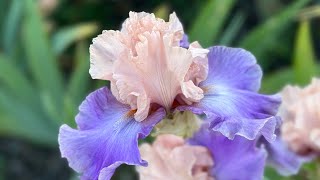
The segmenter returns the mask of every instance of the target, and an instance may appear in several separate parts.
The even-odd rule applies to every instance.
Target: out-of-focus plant
[[[279,39],[288,28],[295,22],[299,23],[295,38],[294,47],[291,51],[292,57],[292,64],[291,66],[266,76],[262,84],[262,92],[275,93],[281,90],[283,86],[290,83],[294,83],[303,85],[310,81],[311,77],[319,75],[319,66],[317,66],[310,28],[310,17],[314,17],[315,14],[319,14],[320,10],[312,7],[312,11],[305,11],[297,18],[302,8],[311,0],[300,0],[294,1],[283,9],[277,14],[268,18],[261,24],[250,30],[241,38],[237,37],[245,21],[247,15],[242,11],[232,13],[232,9],[235,4],[234,0],[219,1],[213,0],[209,0],[204,6],[198,15],[189,32],[191,40],[197,39],[206,47],[214,43],[220,45],[233,45],[242,47],[249,50],[256,56],[259,63],[263,68],[267,69],[274,62],[270,61],[270,53],[279,48]],[[265,179],[303,179],[307,177],[313,179],[317,177],[319,168],[314,162],[303,167],[302,172],[294,177],[283,177],[277,174],[274,170],[267,168],[265,174]],[[231,13],[234,15],[229,22],[227,20]],[[239,39],[239,43],[234,41]]]
[[[304,85],[310,81],[311,77],[320,75],[320,67],[317,62],[315,55],[310,27],[310,17],[314,17],[314,14],[317,14],[320,12],[320,7],[312,7],[314,13],[308,12],[306,17],[305,13],[301,13],[301,16],[297,19],[299,23],[299,27],[296,34],[294,48],[292,51],[293,56],[292,65],[291,67],[287,67],[279,70],[269,75],[265,76],[264,80],[262,84],[262,90],[267,93],[274,93],[278,91],[287,84],[295,84]]]
[[[314,50],[310,25],[311,18],[318,16],[320,11],[320,7],[311,7],[312,11],[304,11],[297,16],[297,20],[299,24],[296,34],[294,44],[294,48],[292,51],[292,65],[269,75],[265,77],[262,86],[262,91],[269,93],[275,93],[282,89],[285,85],[290,84],[305,85],[309,82],[311,78],[320,75],[320,66],[318,65]],[[304,179],[316,179],[319,177],[320,173],[319,161],[313,161],[313,162],[306,164],[301,168],[300,173],[295,176],[289,177],[282,177],[275,172],[274,170],[270,169],[266,169],[266,179],[273,179],[288,180],[297,179],[295,180]]]
[[[199,40],[203,46],[207,47],[213,44],[231,45],[245,48],[254,54],[262,67],[267,69],[270,64],[268,61],[269,56],[269,52],[276,48],[279,44],[278,39],[282,34],[294,21],[297,14],[310,0],[298,0],[293,2],[283,9],[277,14],[269,18],[262,23],[250,30],[241,38],[238,38],[240,30],[244,24],[247,14],[241,11],[233,13],[232,11],[236,1],[232,0],[221,1],[215,0],[209,0],[204,5],[202,11],[197,15],[189,33],[191,40]],[[232,18],[230,22],[226,21],[230,14]],[[235,42],[236,39],[239,39],[239,42]]]
[[[28,0],[24,1],[14,0],[9,4],[9,10],[7,11],[2,29],[3,41],[1,41],[0,60],[0,134],[4,136],[11,136],[28,139],[32,142],[52,146],[57,146],[57,134],[59,126],[63,123],[74,124],[73,120],[78,106],[88,89],[88,70],[89,66],[88,59],[88,47],[80,41],[96,33],[98,26],[94,23],[89,23],[72,26],[57,30],[49,35],[46,31],[45,27],[45,23],[39,11],[36,1]],[[58,60],[64,50],[76,42],[75,59],[75,67],[71,75],[63,75]]]

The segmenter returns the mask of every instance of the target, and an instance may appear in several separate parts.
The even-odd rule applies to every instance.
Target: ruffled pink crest
[[[135,116],[136,120],[141,121],[145,119],[149,112],[150,104],[155,103],[164,107],[169,111],[174,100],[178,97],[188,104],[200,101],[203,97],[203,90],[197,86],[202,81],[206,79],[208,70],[207,50],[202,48],[198,43],[191,43],[189,50],[178,46],[184,34],[182,26],[175,13],[172,13],[168,22],[158,18],[151,14],[143,12],[139,13],[129,12],[129,18],[123,23],[121,31],[105,31],[95,39],[90,47],[90,58],[91,64],[89,72],[94,79],[110,80],[113,95],[121,102],[130,105],[132,109],[137,109]]]
[[[303,154],[316,152],[320,152],[320,111],[319,107],[320,97],[320,79],[313,79],[311,84],[306,87],[302,89],[298,87],[294,86],[286,86],[282,93],[283,102],[280,108],[280,114],[282,117],[284,122],[282,126],[282,135],[284,140],[288,142],[290,147],[296,152]]]
[[[163,179],[175,179],[198,180],[213,180],[209,173],[209,169],[213,166],[213,161],[211,156],[209,152],[205,147],[199,146],[193,146],[185,144],[184,140],[178,136],[172,135],[159,135],[153,144],[154,145],[144,144],[140,146],[140,150],[142,158],[148,162],[148,167],[136,167],[139,174],[141,180],[152,179],[158,180]]]

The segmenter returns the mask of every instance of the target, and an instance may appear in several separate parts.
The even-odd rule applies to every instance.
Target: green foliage
[[[84,39],[90,37],[97,32],[98,27],[96,23],[82,23],[84,24],[75,25],[68,27],[63,28],[58,31],[53,35],[52,40],[53,51],[57,54],[61,54],[69,45],[79,40]]]
[[[76,114],[78,106],[85,96],[87,92],[89,83],[89,76],[88,72],[89,66],[88,59],[89,61],[89,56],[88,47],[82,43],[78,43],[80,44],[77,44],[76,53],[75,58],[76,56],[76,67],[72,74],[67,86],[65,100],[65,108],[67,115],[65,123],[66,123],[75,127],[74,115]]]
[[[23,1],[17,0],[13,0],[10,6],[9,11],[7,15],[6,20],[4,23],[3,30],[3,47],[5,52],[9,54],[12,54],[15,47],[15,41],[17,38],[17,37],[19,26],[23,12],[23,8],[25,4]]]
[[[311,78],[315,75],[316,75],[316,60],[311,39],[310,25],[309,21],[305,20],[302,20],[299,26],[298,32],[296,36],[296,39],[294,53],[294,61],[293,59],[294,64],[295,80],[297,83],[305,85],[305,84],[309,83]]]
[[[262,83],[261,91],[264,93],[266,93],[270,94],[279,92],[286,84],[293,84],[294,82],[294,73],[292,69],[291,68],[287,68],[285,69],[281,69],[269,75],[264,76]]]
[[[223,32],[221,37],[219,41],[219,44],[229,46],[232,44],[234,39],[235,39],[243,25],[246,17],[243,12],[239,12],[235,14],[235,15],[232,19],[230,23],[227,27],[225,31]]]
[[[82,43],[78,43],[75,55],[75,67],[73,72],[67,80],[63,80],[63,75],[60,70],[58,58],[65,49],[73,43],[78,42],[87,38],[97,31],[97,25],[92,23],[80,24],[63,28],[55,33],[51,41],[45,27],[46,25],[34,0],[27,0],[23,2],[19,1],[12,1],[7,17],[4,32],[2,46],[4,50],[0,55],[0,135],[5,136],[11,136],[26,139],[34,143],[41,144],[47,146],[56,146],[58,129],[62,123],[67,123],[74,126],[74,118],[79,104],[84,97],[88,90],[88,75],[89,61],[88,47]],[[14,51],[19,45],[25,51]],[[19,52],[13,56],[13,52]],[[22,25],[18,24],[22,21]]]
[[[319,65],[317,65],[312,43],[311,38],[312,40],[310,29],[310,25],[308,21],[302,20],[300,23],[296,37],[295,46],[293,53],[294,58],[292,68],[287,68],[279,70],[269,75],[265,76],[262,85],[262,92],[269,93],[275,93],[279,91],[287,84],[292,84],[305,85],[311,81],[311,78],[316,76],[320,74],[320,69]]]
[[[26,54],[28,66],[30,68],[32,76],[35,81],[37,88],[39,88],[39,92],[45,108],[52,118],[60,118],[59,114],[63,111],[61,110],[62,104],[61,98],[63,94],[62,85],[62,79],[61,74],[58,67],[56,59],[50,46],[50,43],[48,35],[45,31],[44,23],[41,19],[40,13],[33,1],[27,0],[25,6],[26,16],[23,23],[23,30],[22,34],[23,38],[23,43]]]
[[[267,67],[268,63],[267,53],[272,52],[272,49],[279,43],[278,39],[284,32],[293,21],[296,16],[296,14],[300,11],[303,6],[307,4],[311,0],[297,0],[288,6],[283,10],[279,13],[268,19],[263,23],[252,30],[240,41],[239,46],[244,48],[250,51],[257,57],[258,61],[263,67]]]
[[[237,1],[233,0],[208,0],[203,6],[202,10],[199,12],[201,12],[194,20],[194,22],[189,32],[190,40],[194,41],[196,40],[200,42],[204,47],[208,47],[212,45],[213,45],[222,29],[223,26],[229,14],[231,9],[235,3]]]

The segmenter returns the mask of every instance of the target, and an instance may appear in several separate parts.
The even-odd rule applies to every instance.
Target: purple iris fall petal
[[[311,156],[301,156],[297,154],[290,150],[286,143],[281,139],[281,135],[280,137],[279,135],[275,141],[270,143],[266,141],[262,138],[259,139],[259,143],[263,144],[265,147],[268,153],[268,158],[267,160],[268,164],[275,168],[279,174],[283,175],[284,176],[288,176],[296,174],[299,172],[300,168],[303,164],[304,163],[309,162],[315,157]]]
[[[280,120],[278,117],[272,117],[263,119],[259,119],[237,118],[227,118],[221,119],[221,117],[212,117],[210,118],[211,122],[209,128],[215,131],[218,131],[230,139],[234,139],[235,136],[238,135],[246,138],[250,140],[254,140],[259,134],[263,135],[269,142],[274,141],[276,137],[276,135],[269,132],[274,132],[276,127]]]
[[[240,136],[236,136],[233,140],[230,140],[223,135],[218,132],[213,131],[209,130],[207,126],[203,126],[200,131],[195,134],[194,137],[189,140],[189,144],[204,146],[208,148],[212,155],[214,163],[211,173],[213,177],[218,180],[258,180],[263,179],[264,167],[266,159],[266,153],[264,149],[260,149],[256,147],[256,141],[249,140],[244,138]]]
[[[271,96],[259,94],[257,91],[260,87],[260,83],[262,74],[261,69],[256,63],[254,56],[249,52],[239,48],[231,48],[220,46],[210,47],[208,56],[209,62],[209,69],[208,78],[199,85],[204,91],[204,97],[201,101],[190,106],[184,106],[178,107],[178,110],[189,110],[197,114],[205,113],[207,116],[207,120],[211,122],[210,128],[220,132],[232,140],[236,134],[251,140],[255,139],[258,135],[262,134],[267,140],[271,141],[275,139],[275,129],[280,120],[274,116],[277,112],[280,102],[280,96],[275,95]]]
[[[119,103],[112,95],[108,89],[104,87],[90,94],[82,104],[79,109],[80,111],[76,118],[78,129],[76,130],[64,125],[60,128],[59,139],[58,139],[62,156],[68,159],[69,166],[82,175],[81,179],[90,180],[102,179],[100,180],[110,179],[117,167],[123,163],[131,165],[147,165],[147,163],[141,159],[138,147],[138,139],[146,137],[150,132],[155,124],[161,120],[165,113],[163,109],[159,109],[142,122],[138,122],[134,120],[129,106]]]

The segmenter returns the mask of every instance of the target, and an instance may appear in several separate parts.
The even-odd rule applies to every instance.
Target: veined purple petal
[[[281,101],[280,96],[274,95],[273,96],[263,95],[256,92],[259,88],[262,74],[260,67],[256,63],[254,56],[250,53],[242,49],[217,46],[209,49],[210,51],[208,55],[209,61],[209,69],[208,78],[199,85],[204,91],[204,97],[201,101],[190,106],[184,106],[176,108],[181,111],[189,110],[197,114],[205,113],[207,115],[207,119],[211,124],[210,128],[219,131],[231,139],[236,135],[240,135],[251,140],[260,134],[264,135],[267,140],[275,140],[274,130],[280,120],[276,117],[272,117],[276,114]]]
[[[154,125],[162,119],[165,113],[163,109],[159,109],[142,122],[135,121],[130,111],[130,107],[122,104],[117,101],[106,87],[104,87],[90,94],[80,106],[80,112],[76,117],[76,121],[78,125],[78,130],[73,129],[66,125],[61,126],[58,139],[62,156],[67,158],[70,167],[82,175],[81,179],[88,180],[101,180],[110,179],[117,167],[124,163],[130,165],[147,165],[147,163],[141,159],[138,147],[138,139],[146,137],[151,131]]]
[[[222,134],[230,139],[235,139],[233,138],[237,135],[247,138],[246,139],[252,140],[256,139],[257,136],[262,135],[270,142],[275,140],[276,139],[276,135],[271,132],[274,132],[277,125],[278,123],[279,125],[280,118],[275,116],[263,119],[259,119],[237,118],[226,118],[222,119],[219,117],[213,117],[213,115],[210,119],[210,126],[209,128],[215,131],[222,133]]]
[[[297,154],[290,150],[287,145],[281,138],[281,136],[278,136],[278,137],[275,141],[270,143],[270,142],[265,141],[263,138],[259,139],[260,143],[265,147],[268,153],[268,157],[267,161],[270,165],[276,169],[278,173],[284,176],[288,176],[296,174],[299,172],[300,168],[303,164],[310,161],[314,158],[312,156],[308,156],[304,157]]]
[[[186,107],[179,107],[179,109],[189,109],[193,111],[197,112],[197,114],[201,113],[205,113],[209,116],[213,114],[222,117],[234,117],[253,118],[262,119],[270,117],[276,114],[281,101],[280,96],[276,95],[271,96],[259,94],[255,92],[237,89],[229,89],[217,85],[211,88],[206,90],[204,94],[204,98],[198,103],[196,103],[192,106]]]
[[[186,106],[178,107],[178,110],[184,111],[188,110],[198,114],[206,113],[207,117],[207,121],[211,122],[210,128],[220,132],[232,140],[236,134],[251,140],[255,139],[258,135],[262,134],[267,140],[271,141],[275,139],[275,134],[274,134],[276,126],[280,123],[280,118],[273,116],[277,111],[281,99],[277,96],[268,96],[248,91],[236,89],[225,89],[217,86],[205,92],[205,97],[198,103],[194,104],[191,106]]]
[[[258,91],[260,87],[260,84],[262,76],[262,71],[260,67],[256,62],[255,57],[249,52],[243,49],[239,48],[233,48],[222,46],[214,46],[208,49],[210,50],[208,55],[209,63],[209,70],[208,77],[201,85],[202,87],[219,85],[220,86],[245,90],[252,91]]]
[[[203,146],[207,147],[210,151],[213,157],[214,165],[212,171],[212,176],[219,180],[231,180],[235,179],[240,180],[256,180],[263,179],[264,168],[265,164],[266,156],[266,152],[262,149],[256,148],[256,141],[251,141],[239,136],[235,136],[234,140],[230,140],[218,132],[213,131],[209,130],[207,126],[203,126],[194,136],[193,138],[189,140],[190,144]]]

